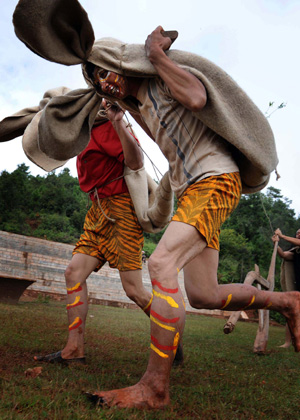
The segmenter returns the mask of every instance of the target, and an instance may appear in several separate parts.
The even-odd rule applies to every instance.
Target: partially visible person
[[[278,254],[283,260],[281,268],[281,286],[283,291],[300,291],[300,229],[297,230],[295,237],[290,237],[282,234],[281,230],[277,228],[272,238],[273,243],[277,242],[281,239],[290,242],[293,246],[292,248],[284,252],[280,246],[278,246],[277,251]],[[279,347],[285,348],[289,348],[292,342],[291,334],[287,324],[286,326],[285,333],[285,343]],[[293,270],[289,270],[291,268],[289,263],[292,263]]]
[[[142,250],[144,241],[142,229],[137,219],[131,199],[123,175],[124,163],[131,169],[136,170],[143,166],[143,155],[137,141],[127,129],[123,117],[123,111],[117,107],[111,107],[104,101],[107,119],[102,120],[101,124],[94,127],[91,134],[91,139],[87,147],[77,158],[77,166],[78,178],[81,189],[89,194],[92,201],[92,205],[86,216],[84,224],[84,231],[74,249],[72,259],[65,272],[65,276],[67,292],[67,307],[69,331],[67,343],[61,351],[43,356],[35,356],[35,360],[39,361],[64,363],[77,362],[85,363],[84,346],[84,338],[85,326],[88,309],[86,280],[92,272],[100,270],[107,261],[111,268],[118,269],[123,287],[128,297],[132,300],[149,316],[152,298],[151,293],[144,288],[142,281]]]

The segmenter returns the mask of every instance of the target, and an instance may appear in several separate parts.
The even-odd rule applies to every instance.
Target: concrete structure
[[[66,295],[64,272],[72,256],[73,246],[46,240],[0,231],[0,302],[16,303],[26,288],[26,294],[36,295],[41,293],[63,301]],[[89,302],[116,306],[137,307],[126,295],[122,287],[118,271],[110,268],[107,263],[99,272],[91,274],[87,281],[89,297]],[[230,316],[231,312],[215,310],[196,310],[191,308],[186,297],[183,284],[182,271],[179,275],[180,287],[184,294],[187,312],[218,316]],[[151,292],[151,284],[146,264],[143,264],[143,282],[146,288]]]

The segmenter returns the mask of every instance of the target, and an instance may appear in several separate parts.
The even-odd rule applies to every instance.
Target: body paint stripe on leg
[[[244,310],[249,307],[254,303],[255,299],[255,295],[253,295],[251,299],[250,297],[249,303],[245,306],[238,310],[241,311],[239,310]]]
[[[78,296],[74,299],[76,300],[71,304],[67,304],[66,307],[67,305],[67,310],[81,305],[84,303],[80,301],[80,296]]]
[[[151,340],[156,347],[161,350],[169,351],[173,351],[177,349],[177,346],[175,345],[171,346],[161,345],[157,339],[155,337],[151,335]]]
[[[174,308],[178,308],[179,306],[175,301],[174,299],[169,296],[165,296],[157,292],[153,289],[153,295],[154,295],[159,298],[166,300],[169,305]]]
[[[164,329],[175,332],[175,328],[173,327],[161,324],[160,322],[150,315],[150,320],[154,322],[156,324]]]
[[[152,310],[151,310],[150,314],[154,317],[163,322],[170,323],[176,323],[180,318],[178,317],[169,319],[162,316]]]
[[[219,309],[223,309],[228,306],[231,301],[232,297],[232,294],[230,294],[230,296],[229,294],[225,303],[225,300],[222,301],[222,307]]]
[[[148,303],[143,309],[143,310],[145,313],[150,306],[151,306],[153,298],[153,294],[151,294],[151,297]]]
[[[159,289],[167,293],[169,293],[174,294],[178,292],[178,288],[174,289],[172,289],[166,288],[161,285],[161,283],[154,279],[151,281],[153,286],[155,285],[158,286]]]
[[[177,332],[174,338],[173,344],[173,348],[174,346],[175,348],[173,351],[175,357],[176,353],[178,347],[180,336],[179,332]]]
[[[78,317],[76,317],[73,323],[69,325],[69,330],[73,330],[77,328],[82,324],[82,320]]]
[[[272,302],[270,302],[270,298],[268,298],[265,302],[262,309],[267,309],[272,306]]]
[[[82,288],[80,284],[81,283],[77,283],[74,287],[70,288],[67,288],[67,294],[71,294],[75,292],[78,292],[82,290]]]
[[[151,349],[157,353],[160,357],[164,358],[168,358],[170,357],[166,354],[162,352],[151,343],[150,346]]]

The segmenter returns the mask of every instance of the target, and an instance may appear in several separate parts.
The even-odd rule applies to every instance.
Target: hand
[[[273,243],[278,242],[279,242],[279,236],[276,234],[275,233],[272,237],[272,239]]]
[[[108,119],[112,122],[121,121],[124,115],[124,110],[117,105],[118,104],[113,104],[109,102],[105,99],[103,97],[102,102],[102,104],[106,112],[106,115]]]
[[[164,51],[168,50],[172,43],[171,39],[168,37],[164,37],[162,34],[163,29],[162,26],[158,26],[147,38],[145,42],[145,49],[147,57],[150,58],[155,52]]]
[[[275,231],[275,234],[279,236],[280,239],[282,236],[283,236],[281,231],[278,227]]]

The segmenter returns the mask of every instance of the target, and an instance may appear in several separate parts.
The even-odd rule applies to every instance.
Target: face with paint
[[[128,82],[127,78],[114,72],[105,70],[98,67],[95,67],[93,74],[94,83],[101,88],[104,93],[114,97],[118,99],[123,99],[129,95]]]

